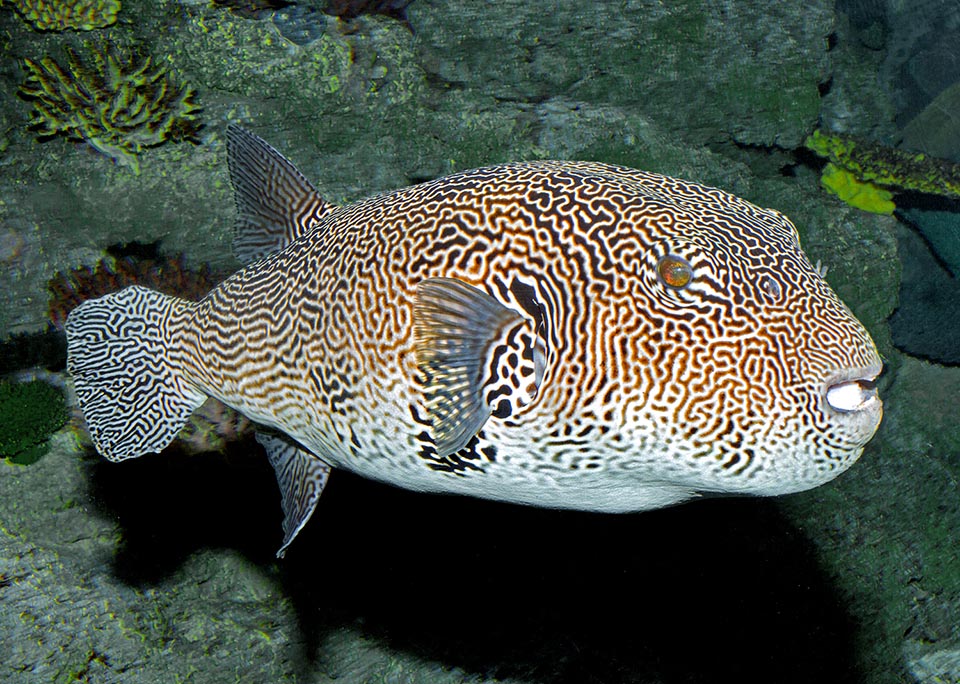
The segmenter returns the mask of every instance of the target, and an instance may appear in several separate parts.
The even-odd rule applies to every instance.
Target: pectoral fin
[[[542,365],[534,323],[480,289],[456,279],[432,278],[419,282],[414,315],[417,362],[422,375],[423,389],[438,456],[446,457],[462,449],[480,430],[491,415],[503,418],[535,398],[543,374],[538,365]]]

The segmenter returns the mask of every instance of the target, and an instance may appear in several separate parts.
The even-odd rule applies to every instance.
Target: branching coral
[[[195,411],[177,438],[178,443],[185,453],[219,452],[226,453],[230,444],[251,438],[254,433],[254,426],[246,417],[215,399],[208,399],[200,408]]]
[[[889,213],[894,209],[881,202],[877,205],[874,201],[886,191],[879,189],[916,191],[951,198],[960,198],[960,165],[918,153],[907,152],[853,137],[826,134],[818,130],[806,139],[805,146],[820,156],[827,158],[830,162],[824,172],[823,184],[837,193],[837,186],[850,190],[850,180],[858,183],[857,194],[864,191],[869,199],[867,210],[883,209],[878,213]],[[843,200],[848,198],[838,192]],[[888,195],[884,201],[891,201]]]
[[[85,62],[73,49],[66,48],[68,59],[66,69],[49,55],[37,63],[27,59],[23,61],[29,77],[20,88],[21,95],[34,104],[31,125],[41,138],[62,134],[72,139],[85,141],[100,152],[139,173],[138,154],[143,148],[157,146],[166,141],[196,140],[199,107],[195,102],[195,92],[190,87],[178,87],[169,71],[163,67],[154,67],[149,56],[136,63],[121,56],[116,48],[109,44],[101,49],[88,45],[89,57]]]
[[[9,0],[13,6],[24,20],[32,24],[39,31],[90,30],[106,27],[115,23],[121,6],[120,0]]]

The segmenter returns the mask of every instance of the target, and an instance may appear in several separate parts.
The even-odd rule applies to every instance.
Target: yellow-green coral
[[[893,193],[870,183],[860,181],[849,171],[829,162],[824,169],[821,178],[821,183],[845,202],[859,209],[873,213],[882,214],[892,214],[896,207],[892,200]]]
[[[62,31],[67,29],[82,30],[91,30],[106,27],[115,23],[121,6],[120,0],[9,0],[23,19],[31,23],[39,31]]]
[[[848,136],[826,134],[818,130],[806,139],[805,146],[820,156],[827,158],[834,166],[844,170],[859,182],[886,188],[893,191],[904,190],[915,191],[953,198],[960,198],[960,165],[944,160],[933,158],[921,153],[913,153],[885,146],[869,141]]]
[[[20,88],[21,95],[34,104],[31,125],[41,138],[61,134],[73,139],[85,141],[100,152],[139,173],[138,153],[144,148],[160,145],[165,141],[194,140],[199,126],[197,119],[199,108],[194,100],[195,92],[190,87],[178,87],[170,72],[164,67],[154,68],[150,56],[136,63],[131,59],[124,59],[113,46],[98,48],[88,45],[89,56],[85,63],[73,49],[66,48],[68,59],[66,69],[49,55],[37,63],[25,58],[24,65],[29,77]]]

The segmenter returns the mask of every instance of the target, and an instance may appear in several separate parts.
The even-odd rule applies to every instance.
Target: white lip
[[[875,381],[880,371],[880,366],[861,369],[851,369],[841,374],[828,383],[824,394],[827,404],[833,409],[839,412],[847,413],[867,410],[880,403],[876,388]]]
[[[849,412],[863,410],[872,402],[879,401],[874,381],[864,379],[844,382],[830,386],[826,393],[826,400],[833,409],[843,412]]]

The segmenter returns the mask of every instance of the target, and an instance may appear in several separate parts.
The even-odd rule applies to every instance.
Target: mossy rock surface
[[[783,499],[784,506],[818,548],[821,567],[832,576],[843,602],[857,619],[856,660],[865,665],[869,684],[897,684],[916,681],[949,681],[949,670],[930,671],[937,652],[960,652],[960,561],[956,553],[957,531],[960,525],[960,427],[956,397],[960,395],[960,368],[946,368],[896,353],[896,375],[883,391],[885,415],[877,435],[854,467],[835,482],[805,494]]]
[[[537,101],[554,95],[629,108],[659,122],[665,129],[694,144],[731,138],[742,144],[796,147],[816,121],[819,105],[818,84],[828,79],[827,37],[834,27],[831,3],[773,3],[756,0],[705,3],[694,0],[664,3],[647,0],[629,3],[561,3],[545,12],[542,4],[513,0],[491,4],[460,3],[455,0],[417,0],[407,12],[417,31],[417,45],[425,71],[451,89],[480,90],[502,101]]]

